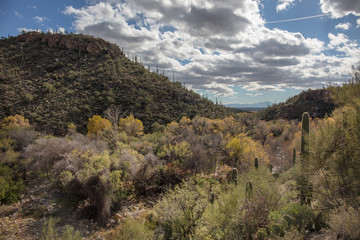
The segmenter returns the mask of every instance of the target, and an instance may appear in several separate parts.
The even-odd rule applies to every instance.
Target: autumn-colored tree
[[[4,119],[0,121],[0,129],[11,130],[9,129],[22,128],[28,128],[30,127],[29,120],[24,118],[25,117],[15,114],[17,115],[5,117]]]
[[[133,115],[131,115],[124,118],[120,119],[119,124],[119,130],[122,131],[127,132],[125,133],[129,136],[135,137],[143,135],[143,125],[141,121],[137,119],[134,118]]]
[[[262,145],[264,145],[267,138],[270,133],[271,133],[270,128],[270,124],[267,122],[262,120],[258,122],[255,128],[255,133],[254,138],[260,141],[261,141]]]
[[[200,136],[204,134],[206,130],[206,125],[208,121],[208,119],[200,116],[198,115],[196,115],[191,121],[192,127],[193,125],[194,132],[196,135],[200,135]]]
[[[259,160],[261,165],[264,165],[268,163],[268,156],[265,152],[260,144],[254,141],[249,137],[244,134],[240,134],[230,138],[226,145],[225,150],[226,155],[229,162],[233,167],[238,167],[240,171],[244,167],[246,168],[252,165],[253,160],[256,156]]]
[[[90,117],[87,125],[88,133],[87,135],[93,137],[91,136],[96,136],[98,137],[102,135],[104,130],[109,130],[111,127],[112,126],[110,121],[97,115],[94,115],[91,119]]]
[[[234,117],[230,116],[231,117],[227,117],[222,120],[221,128],[224,135],[236,136],[236,135],[241,133],[242,132],[242,128],[240,122],[235,119]]]

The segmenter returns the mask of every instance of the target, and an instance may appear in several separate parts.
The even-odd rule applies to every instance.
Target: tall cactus
[[[246,194],[247,198],[248,198],[252,197],[253,193],[253,186],[251,182],[249,180],[246,184]]]
[[[231,181],[237,185],[238,184],[238,180],[237,182],[238,178],[238,172],[237,168],[233,168],[231,175]]]
[[[310,204],[311,196],[312,189],[308,179],[308,171],[309,149],[309,144],[310,122],[310,118],[309,114],[310,113],[304,112],[302,116],[302,125],[301,146],[301,157],[302,175],[298,181],[299,186],[300,190],[300,204]]]
[[[309,151],[308,146],[309,148],[309,141],[310,121],[310,117],[308,112],[304,112],[302,116],[302,128],[301,145],[301,154],[304,155],[308,155]]]
[[[293,151],[292,162],[292,166],[295,166],[296,160],[296,149],[294,146]]]
[[[258,164],[258,158],[255,158],[255,163],[254,164],[256,169],[258,169],[259,165]]]

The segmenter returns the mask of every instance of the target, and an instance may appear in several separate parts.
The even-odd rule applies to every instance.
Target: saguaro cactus
[[[307,174],[308,172],[309,148],[309,142],[310,122],[310,118],[309,113],[305,112],[304,112],[302,116],[302,126],[301,147],[301,157],[302,175],[299,180],[300,196],[300,203],[303,204],[310,204],[311,197],[312,193],[312,189],[311,184],[309,184],[308,178]]]
[[[301,152],[302,156],[303,154],[307,155],[309,150],[308,148],[309,142],[310,120],[310,118],[309,113],[305,112],[304,112],[302,116],[302,128],[301,145]]]
[[[294,166],[296,162],[296,148],[293,148],[293,152],[292,161],[292,166]]]
[[[237,185],[238,184],[238,180],[237,182],[238,178],[238,172],[237,168],[233,168],[231,175],[231,181]]]
[[[250,198],[253,194],[253,186],[251,182],[249,180],[246,184],[246,194],[247,198]]]

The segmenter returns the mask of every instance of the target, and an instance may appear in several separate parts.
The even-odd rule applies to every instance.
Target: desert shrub
[[[3,161],[0,161],[0,203],[4,203],[9,204],[16,202],[19,198],[19,196],[25,189],[25,185],[22,178],[19,175],[16,169],[18,165],[13,165],[12,167],[6,166],[7,162]]]
[[[12,205],[0,205],[0,218],[6,217],[11,215],[17,212],[18,210],[16,206]]]
[[[107,239],[112,240],[110,239],[135,240],[148,240],[153,239],[153,234],[151,230],[147,229],[144,223],[140,220],[126,219],[127,220],[123,223],[122,223],[119,230],[107,236]]]
[[[161,239],[196,239],[199,234],[201,229],[204,224],[204,213],[209,204],[207,188],[209,188],[208,183],[195,179],[190,179],[192,180],[184,181],[181,185],[177,185],[173,190],[169,190],[163,197],[161,201],[155,206],[155,211],[157,215],[157,220],[159,225],[159,229],[155,230],[158,238]]]
[[[79,231],[75,231],[73,227],[68,225],[65,225],[63,233],[61,235],[59,228],[58,223],[59,225],[59,219],[50,217],[51,218],[45,219],[41,234],[41,240],[81,240],[82,238]]]
[[[96,215],[97,221],[100,225],[105,225],[110,215],[110,209],[112,205],[112,198],[114,191],[121,187],[120,181],[121,175],[114,174],[118,172],[110,172],[110,157],[107,151],[105,151],[100,154],[95,153],[89,150],[83,152],[77,149],[75,149],[67,154],[63,161],[59,162],[58,166],[62,166],[62,172],[57,176],[64,181],[64,179],[69,183],[75,180],[79,183],[82,188],[81,190],[87,195],[96,207],[97,213]],[[64,162],[64,165],[60,164]],[[116,185],[112,183],[117,183]]]
[[[141,195],[145,195],[150,194],[159,193],[159,190],[157,185],[159,180],[160,174],[159,175],[160,169],[159,169],[161,162],[153,153],[147,153],[149,154],[145,155],[144,159],[137,173],[136,174],[134,181],[135,191],[136,189],[137,194]]]
[[[62,160],[64,155],[72,150],[73,148],[72,146],[66,138],[62,138],[58,137],[58,138],[51,136],[47,136],[39,139],[33,144],[28,145],[24,152],[24,156],[31,160],[30,165],[29,165],[33,170],[43,172],[49,175],[52,170],[54,165],[61,160]]]
[[[123,170],[129,180],[134,180],[143,163],[144,159],[144,156],[137,151],[133,149],[128,145],[122,143],[122,147],[118,146],[118,150],[111,155],[112,161],[111,160],[111,165],[112,169],[114,169]]]
[[[260,228],[266,228],[271,222],[271,212],[278,210],[282,205],[282,201],[278,185],[266,167],[259,167],[258,171],[254,169],[248,173],[241,174],[238,178],[238,185],[228,184],[230,185],[223,185],[222,189],[218,190],[216,199],[206,211],[206,235],[210,239],[252,239],[256,233]],[[252,182],[253,189],[251,194],[246,188],[246,184]]]
[[[353,207],[349,205],[343,205],[337,209],[332,212],[329,217],[329,223],[330,227],[338,236],[342,236],[345,239],[360,239],[360,212],[358,208]]]
[[[285,215],[290,217],[291,220],[286,227],[288,227],[292,226],[296,228],[299,233],[306,234],[307,231],[311,231],[315,230],[315,226],[314,225],[316,217],[315,213],[307,206],[305,205],[301,205],[296,203],[292,203],[287,205],[283,208],[281,210],[277,211],[272,214],[272,219],[276,222],[280,223],[282,222]]]
[[[39,135],[39,133],[33,130],[29,129],[17,129],[9,131],[9,137],[15,141],[15,145],[14,150],[19,151],[20,151],[24,150],[27,146],[35,141],[35,140]]]
[[[360,148],[358,147],[360,143],[360,97],[359,93],[360,85],[360,68],[354,68],[352,80],[340,87],[330,87],[334,99],[339,106],[334,112],[331,117],[322,122],[314,135],[313,147],[310,152],[310,165],[312,170],[309,174],[313,183],[316,201],[319,208],[331,210],[336,208],[342,205],[344,201],[348,204],[359,205],[360,181]]]

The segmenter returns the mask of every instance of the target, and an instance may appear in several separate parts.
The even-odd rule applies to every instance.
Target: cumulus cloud
[[[360,16],[360,1],[354,0],[320,0],[320,4],[322,12],[325,13],[330,13],[332,18],[340,18],[345,16],[351,14],[358,16]]]
[[[243,87],[245,89],[249,91],[267,92],[268,91],[281,91],[279,92],[285,91],[282,87],[286,86],[282,84],[274,85],[261,85],[255,82],[252,82],[247,85]]]
[[[61,27],[60,26],[58,30],[60,34],[61,33],[64,34],[65,32],[65,28]]]
[[[282,11],[287,9],[292,5],[294,4],[295,0],[278,0],[276,8],[277,12]]]
[[[357,24],[357,28],[360,28],[360,18],[359,19],[358,18],[356,22]]]
[[[17,29],[19,32],[29,32],[34,31],[41,32],[41,30],[39,29],[34,29],[22,27],[21,27]]]
[[[36,16],[32,18],[38,23],[42,23],[44,21],[49,20],[45,17]]]
[[[352,57],[355,59],[359,59],[360,57],[360,49],[357,42],[355,40],[353,41],[350,40],[347,35],[340,33],[336,35],[329,33],[328,36],[330,41],[328,45],[329,48],[337,51],[345,56]],[[354,61],[353,65],[357,64]]]
[[[114,1],[100,2],[96,0],[90,0],[91,4],[82,8],[67,6],[63,13],[74,17],[73,27],[79,32],[101,37],[123,47],[126,55],[141,57],[145,66],[150,66],[153,72],[158,67],[159,73],[163,72],[172,79],[173,72],[179,80],[191,89],[207,91],[219,96],[235,96],[234,86],[245,86],[244,89],[258,93],[266,91],[284,91],[285,87],[298,88],[321,87],[324,82],[330,81],[334,82],[348,77],[348,71],[358,53],[359,47],[342,35],[329,35],[329,45],[315,38],[306,38],[300,33],[293,33],[278,29],[269,29],[265,27],[259,8],[260,1],[254,0],[226,0],[222,1],[210,0],[178,0],[164,1],[148,0]],[[331,49],[342,53],[341,58],[327,55],[323,52]],[[278,1],[279,4],[284,3],[293,4],[293,1]],[[345,39],[344,45],[339,43]]]
[[[351,25],[349,22],[345,22],[347,23],[341,23],[335,26],[336,29],[346,30],[350,30],[349,29]]]

